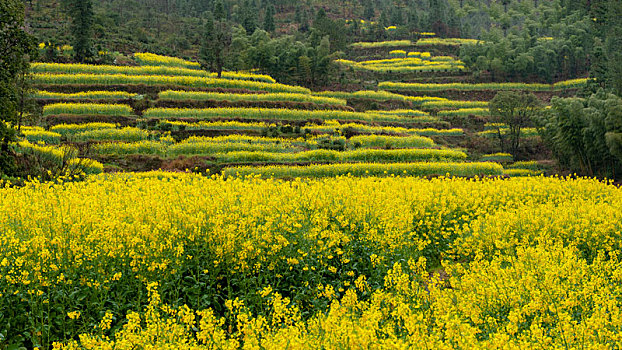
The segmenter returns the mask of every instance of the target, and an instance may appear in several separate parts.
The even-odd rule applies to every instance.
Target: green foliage
[[[226,21],[223,17],[213,17],[209,14],[205,26],[200,55],[203,63],[207,68],[216,72],[220,79],[225,63],[225,58],[228,53],[232,43],[231,24]]]
[[[576,78],[586,76],[589,69],[589,62],[592,43],[592,33],[590,29],[590,19],[584,13],[574,13],[566,17],[561,18],[556,26],[551,29],[550,37],[544,38],[540,37],[534,28],[530,27],[502,36],[497,33],[492,32],[483,37],[484,41],[476,45],[461,46],[460,57],[466,66],[479,75],[485,72],[490,73],[493,80],[500,81],[507,79],[514,80],[526,77],[532,77],[538,81],[550,83],[555,80]]]
[[[43,116],[64,114],[83,115],[99,115],[122,116],[128,116],[133,114],[133,109],[129,105],[117,104],[106,104],[84,103],[55,103],[46,105],[43,109]]]
[[[68,139],[75,142],[100,141],[109,141],[136,142],[145,140],[149,137],[149,133],[145,130],[131,127],[121,128],[122,129],[111,128],[92,130],[85,131],[71,135]]]
[[[293,93],[276,93],[254,94],[240,94],[222,93],[200,92],[176,91],[168,90],[159,93],[158,98],[162,100],[178,101],[193,100],[203,101],[207,100],[222,101],[266,102],[297,102],[321,104],[338,105],[346,106],[347,101],[340,99],[329,97],[314,96],[309,94]]]
[[[442,162],[428,163],[417,163],[372,164],[368,163],[346,164],[315,165],[302,167],[282,166],[252,167],[238,167],[225,169],[224,175],[229,177],[244,176],[255,174],[265,178],[283,178],[306,177],[317,178],[349,175],[356,176],[427,176],[438,175],[465,176],[490,175],[499,175],[503,172],[503,168],[498,164],[489,162],[483,163],[458,163]]]
[[[12,145],[19,160],[19,165],[15,175],[23,178],[36,177],[41,181],[48,181],[61,178],[67,178],[71,179],[78,176],[101,173],[104,167],[98,162],[88,159],[78,159],[78,149],[68,146],[50,146],[31,143],[27,141],[21,141]]]
[[[22,127],[20,131],[21,135],[27,140],[32,143],[37,143],[42,142],[46,144],[59,144],[61,141],[61,134],[55,132],[47,131],[40,127]]]
[[[24,31],[24,9],[22,1],[12,0],[3,0],[0,4],[0,174],[10,174],[14,169],[14,161],[8,144],[15,140],[15,133],[12,127],[20,122],[19,117],[23,111],[20,110],[20,101],[24,101],[23,94],[25,88],[23,82],[29,69],[29,59],[36,54],[34,38]],[[22,86],[21,93],[18,93],[18,85]]]
[[[489,110],[493,122],[505,124],[508,128],[507,135],[510,144],[508,149],[511,154],[516,157],[519,149],[521,137],[521,130],[532,124],[532,118],[540,111],[542,103],[536,96],[530,93],[510,91],[501,91],[489,102]],[[504,140],[501,136],[501,131],[499,130],[499,139],[502,152],[505,151],[505,144]]]
[[[178,86],[198,88],[246,89],[256,91],[285,92],[309,93],[308,89],[298,86],[294,86],[275,83],[267,83],[256,81],[228,79],[222,79],[207,77],[179,76],[147,75],[102,74],[54,74],[38,73],[33,75],[33,80],[35,84],[58,85],[70,84],[87,85],[134,85],[143,84],[151,86]]]
[[[493,154],[487,154],[481,157],[480,161],[485,162],[489,162],[508,163],[513,162],[514,159],[512,155],[507,153],[495,153]]]
[[[268,32],[273,32],[277,29],[276,28],[274,20],[274,16],[276,11],[274,5],[269,5],[271,6],[268,6],[264,15],[265,16],[264,20],[263,29]]]
[[[352,137],[347,141],[351,148],[376,148],[393,149],[416,148],[423,148],[434,147],[435,145],[433,140],[427,137],[415,136],[399,137],[383,135],[361,135]]]
[[[392,91],[401,91],[422,92],[452,90],[467,91],[483,91],[488,90],[492,91],[501,90],[541,91],[554,91],[567,89],[566,85],[571,84],[572,87],[581,87],[588,84],[588,79],[573,80],[570,83],[564,81],[553,84],[527,83],[479,83],[475,84],[459,83],[442,83],[438,84],[428,83],[412,83],[390,82],[381,82],[377,85],[380,89]]]
[[[92,40],[93,33],[94,15],[92,1],[90,0],[62,0],[68,13],[72,20],[70,28],[73,39],[74,56],[76,61],[83,62],[92,58],[95,56],[95,51]]]
[[[72,135],[78,134],[87,131],[107,129],[112,129],[116,128],[116,124],[110,123],[86,123],[84,124],[59,124],[54,126],[50,128],[50,131],[58,133],[69,138]]]
[[[379,121],[408,121],[408,117],[375,114],[334,110],[306,110],[284,109],[242,108],[219,108],[197,109],[157,108],[147,109],[143,114],[143,118],[160,118],[164,119],[185,118],[194,118],[203,120],[227,118],[232,119],[271,120],[297,120],[302,121],[319,120],[368,121],[366,122]]]
[[[615,0],[597,0],[592,3],[590,8],[591,12],[593,31],[597,38],[594,42],[593,61],[591,72],[601,86],[616,92],[618,95],[622,94],[622,53],[620,49],[622,46],[622,2]]]
[[[363,149],[348,151],[343,151],[323,149],[318,149],[314,150],[294,153],[274,153],[258,151],[259,152],[232,152],[212,155],[219,161],[225,163],[255,162],[280,163],[319,162],[325,163],[346,162],[388,163],[411,162],[431,162],[460,161],[466,159],[466,155],[462,152],[453,150],[427,149],[399,149],[391,150],[369,149]],[[386,166],[391,166],[391,164],[383,164]]]
[[[542,136],[552,150],[561,164],[578,173],[591,176],[606,176],[619,178],[622,171],[622,158],[620,158],[622,123],[622,99],[614,95],[601,91],[586,99],[580,98],[553,98],[552,103],[552,108],[543,112],[539,119],[539,124]]]

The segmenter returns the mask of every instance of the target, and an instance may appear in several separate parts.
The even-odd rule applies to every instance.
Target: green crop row
[[[351,47],[356,48],[361,48],[365,49],[374,48],[401,47],[414,45],[410,40],[395,40],[393,41],[371,42],[358,42],[351,44]]]
[[[488,108],[460,108],[462,109],[450,110],[443,110],[438,112],[439,117],[440,116],[468,116],[472,115],[479,116],[488,116],[490,113]]]
[[[128,116],[133,114],[133,109],[129,105],[117,104],[101,104],[79,103],[57,103],[44,106],[43,111],[44,116],[64,114],[85,115],[97,115],[120,116]]]
[[[425,161],[457,161],[466,159],[466,154],[462,151],[446,149],[360,149],[348,151],[340,151],[320,149],[294,152],[287,145],[273,144],[255,144],[232,142],[228,143],[198,142],[183,143],[167,146],[163,143],[156,144],[151,142],[142,141],[133,146],[132,143],[111,143],[94,145],[92,151],[96,154],[118,155],[125,154],[154,154],[173,157],[181,155],[202,155],[209,156],[222,163],[263,162],[295,163],[302,162],[402,162]]]
[[[159,99],[173,101],[193,100],[204,101],[208,100],[223,101],[275,102],[300,102],[320,104],[341,105],[345,106],[347,102],[346,100],[329,97],[321,97],[308,94],[294,93],[277,93],[255,94],[240,94],[220,93],[204,92],[182,91],[175,91],[169,90],[160,92]]]
[[[300,127],[300,132],[331,133],[343,133],[347,130],[362,134],[405,135],[434,136],[463,136],[465,132],[461,129],[410,128],[385,126],[377,126],[354,123],[340,123],[334,120],[328,120],[320,125],[309,125]],[[171,130],[225,130],[248,131],[261,131],[270,128],[278,127],[276,124],[261,122],[221,121],[207,121],[191,122],[171,120],[162,120],[161,123],[170,125]],[[417,121],[421,118],[429,118],[427,117],[418,117],[413,120]],[[407,120],[412,123],[412,117]]]
[[[243,89],[255,91],[281,92],[304,93],[309,93],[310,90],[302,87],[286,85],[278,83],[267,83],[263,82],[205,77],[181,76],[139,75],[107,74],[60,74],[36,73],[32,75],[34,84],[59,85],[73,84],[84,85],[126,85],[130,84],[135,85],[142,84],[152,86],[181,86],[193,88],[211,88],[234,89]]]
[[[84,124],[59,124],[51,127],[50,130],[51,131],[58,133],[64,136],[68,136],[78,134],[84,132],[97,130],[108,129],[114,129],[118,126],[113,123],[86,123]]]
[[[75,142],[100,141],[111,141],[134,142],[145,140],[151,135],[148,131],[142,129],[130,127],[125,127],[127,128],[115,129],[107,128],[103,129],[83,131],[69,136],[68,140]]]
[[[400,59],[394,59],[377,61],[357,62],[341,59],[335,61],[339,64],[359,70],[383,73],[400,73],[423,72],[434,72],[438,71],[442,72],[461,71],[465,69],[463,63],[459,61],[447,62],[440,61],[438,62],[423,60],[416,58],[402,58]]]
[[[588,79],[579,79],[577,80],[563,81],[555,84],[501,83],[483,83],[477,84],[455,83],[440,84],[420,83],[408,83],[382,82],[377,85],[381,89],[395,91],[408,91],[417,92],[440,91],[450,90],[471,91],[494,90],[513,90],[536,91],[553,91],[571,88],[577,88],[587,84]]]
[[[408,101],[418,105],[428,102],[435,101],[448,101],[447,99],[438,97],[418,96],[407,96],[393,93],[386,91],[381,91],[366,90],[362,91],[352,92],[330,91],[314,92],[313,94],[317,96],[324,96],[348,100],[357,99],[364,99],[380,101],[389,101],[393,100],[398,101]]]
[[[472,108],[484,108],[488,106],[488,102],[484,101],[468,101],[448,100],[443,101],[436,101],[424,102],[421,107],[427,109],[451,109]]]
[[[197,70],[201,68],[200,64],[196,62],[187,61],[180,58],[160,55],[155,54],[151,53],[135,53],[134,58],[139,64],[143,65],[154,66],[158,66],[179,67]]]
[[[543,174],[543,171],[539,170],[535,170],[518,168],[514,168],[510,169],[505,169],[504,171],[504,175],[507,175],[513,177],[518,177],[535,176],[539,176]]]
[[[25,139],[32,143],[37,143],[42,142],[46,144],[59,144],[61,141],[61,134],[51,131],[47,131],[40,127],[22,127],[20,131]]]
[[[30,70],[35,73],[66,74],[87,74],[110,75],[117,74],[128,75],[181,76],[207,77],[216,78],[218,74],[199,70],[179,67],[159,66],[126,66],[104,65],[74,64],[50,63],[33,63]],[[247,74],[231,72],[223,72],[221,78],[226,79],[255,81],[269,83],[273,83],[277,82],[271,77],[266,75]]]
[[[308,177],[317,178],[349,175],[362,177],[367,176],[427,176],[438,175],[461,176],[498,175],[503,174],[503,167],[498,164],[488,162],[484,163],[461,163],[439,162],[432,163],[423,162],[419,163],[410,163],[380,164],[366,163],[344,164],[314,165],[301,167],[283,166],[248,167],[238,167],[228,168],[223,171],[224,175],[230,177],[236,177],[254,175],[258,175],[264,178],[285,178]]]
[[[547,168],[547,166],[541,164],[537,161],[519,161],[512,164],[506,167],[509,169],[525,169],[537,171],[538,170],[542,170],[543,168]]]
[[[474,39],[452,38],[424,38],[417,41],[415,45],[418,46],[437,46],[435,45],[444,46],[452,46],[469,45],[473,45],[483,43],[482,41]]]
[[[402,116],[417,117],[422,117],[429,116],[429,114],[425,112],[418,110],[414,110],[399,109],[395,110],[370,110],[366,112],[369,113],[387,115]]]
[[[365,149],[339,152],[339,151],[318,149],[309,151],[294,153],[243,152],[233,152],[213,155],[217,160],[224,163],[257,162],[271,162],[288,163],[311,162],[377,162],[386,163],[427,161],[434,162],[465,160],[467,155],[462,152],[453,150],[425,149],[403,149],[391,150]]]
[[[161,155],[165,154],[168,146],[166,143],[155,141],[146,140],[142,141],[129,143],[123,142],[100,143],[92,146],[91,150],[94,154],[105,155],[120,155],[143,154]]]
[[[367,134],[383,134],[406,135],[431,136],[460,136],[464,135],[464,130],[455,128],[451,129],[421,128],[388,127],[383,127],[350,123],[341,124],[334,121],[328,121],[323,125],[304,127],[310,131],[329,132],[339,132],[343,133],[346,130],[350,130],[358,133]]]
[[[485,162],[496,162],[509,163],[514,161],[513,157],[511,154],[507,153],[496,153],[492,154],[489,154],[483,155],[480,160],[480,161]]]
[[[391,121],[395,122],[404,121],[408,119],[403,117],[363,113],[331,110],[320,111],[281,109],[243,108],[219,108],[197,109],[157,108],[145,110],[143,117],[148,118],[165,118],[169,119],[180,118],[211,119],[219,118],[236,119],[267,120],[339,120],[372,121]]]
[[[499,129],[495,128],[478,132],[477,135],[490,138],[498,137],[500,131],[503,136],[507,135],[509,131],[506,125],[505,127],[500,127]],[[537,128],[522,128],[520,136],[525,138],[530,137],[534,137],[539,136],[539,132],[538,132]]]
[[[359,135],[351,137],[348,141],[348,143],[351,147],[358,148],[377,148],[394,149],[417,148],[426,148],[435,146],[434,141],[428,137],[414,136],[399,137],[383,135]]]
[[[277,138],[235,135],[227,135],[229,136],[209,137],[191,137],[184,140],[175,146],[182,148],[189,144],[203,144],[206,148],[215,147],[219,144],[237,144],[243,147],[238,149],[209,151],[204,153],[228,152],[235,150],[254,151],[252,150],[262,151],[264,146],[271,146],[275,149],[290,152],[298,151],[302,148],[311,149],[320,148],[318,142],[327,141],[342,143],[351,149],[366,148],[402,149],[413,148],[430,148],[435,146],[434,141],[428,137],[416,136],[364,135],[354,136],[346,140],[345,137],[333,136],[327,139],[326,137],[304,138],[292,139],[294,138]],[[259,145],[260,147],[253,148],[254,145]]]
[[[32,97],[36,99],[55,100],[123,100],[136,98],[138,94],[119,91],[89,91],[74,93],[61,93],[44,91],[38,90],[33,93]]]

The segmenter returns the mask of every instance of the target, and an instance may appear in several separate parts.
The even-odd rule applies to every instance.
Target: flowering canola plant
[[[297,179],[289,181],[211,177],[179,173],[154,172],[139,174],[98,175],[83,182],[31,183],[22,188],[0,188],[0,288],[1,328],[7,342],[30,348],[86,349],[175,348],[197,349],[370,348],[616,348],[622,344],[622,265],[619,254],[622,244],[622,189],[596,180],[534,177],[509,179],[419,179],[414,177]]]

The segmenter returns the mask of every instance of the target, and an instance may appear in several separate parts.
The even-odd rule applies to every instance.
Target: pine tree
[[[226,19],[226,14],[222,0],[217,0],[214,4],[213,14],[213,18],[220,21]]]
[[[264,21],[264,26],[263,24],[264,29],[268,32],[274,32],[276,28],[275,25],[274,16],[276,11],[273,5],[270,5],[266,10]]]
[[[91,0],[65,0],[65,6],[72,20],[70,28],[73,37],[74,59],[79,62],[84,62],[88,59],[94,57],[94,52],[92,38],[93,17],[94,15]]]
[[[14,164],[10,152],[9,143],[15,140],[15,134],[13,127],[18,121],[19,107],[18,85],[20,75],[24,76],[29,70],[29,59],[36,54],[35,41],[33,37],[24,31],[24,8],[21,0],[1,0],[0,5],[0,174],[10,174]]]
[[[223,19],[215,19],[211,13],[208,13],[208,17],[205,25],[203,42],[200,53],[200,58],[203,64],[206,68],[216,72],[219,78],[221,77],[225,62],[225,58],[229,51],[232,41],[231,25]]]

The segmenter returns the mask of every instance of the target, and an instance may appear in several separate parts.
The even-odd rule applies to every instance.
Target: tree
[[[73,37],[74,59],[79,62],[83,62],[94,56],[94,50],[92,40],[93,17],[94,15],[91,0],[65,0],[65,5],[69,15],[72,19],[70,30]]]
[[[560,98],[554,97],[551,102],[551,108],[542,111],[538,118],[539,130],[542,137],[562,165],[567,167],[574,172],[590,176],[608,176],[620,178],[622,171],[622,99],[601,89],[601,90],[587,98]]]
[[[273,5],[270,5],[266,10],[264,21],[264,25],[263,26],[265,31],[270,32],[274,32],[276,28],[275,25],[274,17],[275,13],[275,9]]]
[[[518,92],[514,91],[501,91],[490,102],[489,109],[494,122],[507,125],[508,131],[507,136],[510,142],[509,152],[515,157],[517,156],[520,144],[521,129],[532,124],[532,118],[538,113],[541,108],[542,103],[536,96],[531,93]],[[505,151],[501,135],[501,128],[499,125],[498,130],[501,143],[502,151]]]
[[[24,74],[29,71],[29,59],[36,54],[35,39],[24,31],[24,9],[22,1],[16,0],[3,0],[0,4],[0,174],[6,174],[11,172],[13,167],[13,158],[10,151],[9,144],[15,140],[15,132],[12,127],[18,122],[19,100],[17,89],[20,74]]]
[[[375,17],[375,10],[373,6],[373,4],[371,0],[366,0],[364,3],[364,12],[363,16],[365,19],[370,21],[374,19]]]
[[[208,18],[206,22],[204,36],[200,56],[203,65],[209,69],[216,72],[219,78],[221,77],[226,57],[229,51],[232,41],[231,27],[224,18],[215,18],[210,14],[208,14]]]
[[[345,49],[347,45],[345,22],[341,20],[333,20],[328,17],[324,9],[320,8],[317,13],[313,24],[313,28],[317,33],[317,43],[319,46],[319,39],[325,36],[329,36],[331,46],[331,50],[336,51]]]

